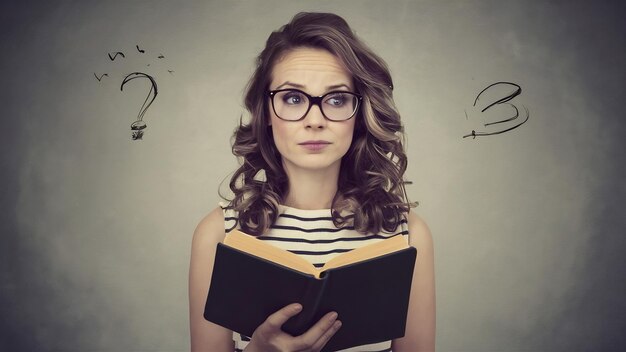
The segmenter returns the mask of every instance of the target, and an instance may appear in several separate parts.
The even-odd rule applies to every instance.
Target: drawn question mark
[[[147,110],[155,99],[158,93],[157,84],[153,77],[147,74],[140,72],[135,72],[126,76],[123,81],[119,90],[123,91],[123,88],[126,83],[132,80],[140,78],[148,79],[151,83],[151,87],[149,92],[140,109],[136,121],[131,124],[132,140],[141,140],[143,136],[144,132],[142,131],[148,126],[143,122],[143,118]]]

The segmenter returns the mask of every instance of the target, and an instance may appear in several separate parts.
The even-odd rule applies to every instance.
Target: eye
[[[285,92],[281,99],[285,104],[290,105],[294,105],[301,104],[305,99],[305,97],[300,93],[295,91],[291,91],[289,92]]]
[[[346,94],[338,93],[329,96],[325,101],[325,102],[333,107],[339,107],[343,106],[346,102],[348,98]]]

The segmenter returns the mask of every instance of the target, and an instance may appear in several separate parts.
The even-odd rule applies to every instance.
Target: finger
[[[306,349],[311,347],[316,344],[319,339],[329,330],[332,330],[333,324],[336,320],[338,316],[336,312],[329,312],[323,317],[312,327],[308,331],[301,335],[296,338],[295,342],[297,346],[301,349]]]
[[[267,325],[274,329],[280,329],[283,324],[290,318],[298,314],[302,309],[302,305],[295,303],[284,307],[271,315],[266,319],[263,325]]]
[[[342,324],[340,320],[336,320],[331,327],[331,328],[326,331],[318,340],[312,347],[313,352],[314,351],[320,351],[334,335],[340,328]]]

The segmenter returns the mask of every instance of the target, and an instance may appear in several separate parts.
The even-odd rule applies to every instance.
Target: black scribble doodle
[[[123,91],[124,85],[128,82],[135,79],[142,78],[150,80],[151,86],[149,92],[140,109],[136,121],[131,124],[132,140],[142,140],[144,133],[144,129],[148,126],[143,122],[143,118],[147,110],[155,99],[158,93],[157,84],[153,77],[147,74],[140,72],[135,72],[126,76],[123,81],[119,90]]]
[[[117,53],[116,51],[112,57],[110,52],[109,54],[108,52],[108,56],[112,62],[113,61],[114,61],[118,55],[124,58],[125,58],[125,57],[124,53],[118,51]]]
[[[490,119],[491,121],[485,122],[481,125],[487,130],[483,131],[477,131],[474,129],[468,134],[463,136],[463,138],[471,137],[476,140],[476,137],[494,135],[507,132],[517,128],[529,120],[529,111],[523,104],[522,107],[525,113],[523,117],[520,117],[520,109],[509,101],[521,94],[522,89],[519,85],[509,82],[497,82],[488,86],[479,93],[474,102],[473,107],[477,107],[480,111],[481,120]],[[486,111],[498,106],[503,105],[512,107],[514,112],[509,116],[502,116],[500,110],[496,111],[498,113],[494,119],[491,115],[485,115]],[[465,111],[466,120],[468,118],[467,110]]]
[[[109,80],[113,79],[117,82],[118,77],[123,77],[120,89],[123,93],[125,84],[137,78],[144,78],[150,82],[150,89],[146,98],[140,108],[136,120],[131,124],[132,140],[142,140],[147,126],[143,119],[148,109],[153,103],[158,93],[157,83],[154,77],[150,74],[142,72],[135,72],[128,74],[119,74],[109,71],[102,74],[92,73],[99,83],[105,86]],[[125,54],[120,51],[106,53],[111,61],[115,61],[118,57],[126,58]],[[141,48],[137,43],[136,48],[137,52],[134,56],[140,56],[145,59],[145,50]],[[161,69],[159,65],[152,66],[154,56],[150,55],[152,59],[146,66],[152,70]],[[166,58],[161,52],[156,58],[160,60]],[[143,66],[147,62],[139,63],[135,62],[133,65]],[[131,71],[147,71],[147,69],[137,68]],[[171,75],[175,72],[169,68],[167,72]],[[130,61],[123,61],[126,66]],[[105,76],[110,78],[103,81]],[[122,61],[118,59],[117,62]]]
[[[106,73],[102,74],[99,78],[96,74],[95,72],[94,74],[95,78],[100,82],[104,76],[107,76],[108,78],[108,74]]]

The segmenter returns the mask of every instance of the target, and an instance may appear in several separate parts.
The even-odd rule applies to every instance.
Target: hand
[[[316,352],[320,351],[341,326],[341,322],[337,318],[336,312],[329,312],[305,333],[299,336],[294,337],[282,331],[281,326],[290,318],[298,314],[302,309],[301,304],[290,304],[269,316],[254,332],[250,342],[244,350],[246,352],[254,352],[258,351],[269,352],[287,352],[299,351]]]

